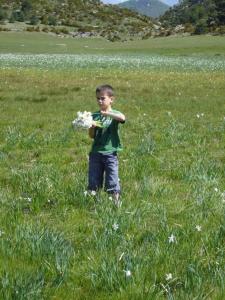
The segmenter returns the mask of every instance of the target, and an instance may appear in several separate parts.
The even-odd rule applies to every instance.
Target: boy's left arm
[[[101,111],[101,114],[104,116],[109,116],[114,119],[118,121],[119,122],[124,123],[126,118],[125,119],[125,115],[119,112],[120,113],[108,112]]]

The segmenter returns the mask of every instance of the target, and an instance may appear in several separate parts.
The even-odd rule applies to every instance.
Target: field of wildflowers
[[[0,298],[5,299],[198,299],[224,299],[225,289],[224,247],[225,237],[225,155],[225,100],[224,77],[225,65],[223,57],[163,56],[155,55],[122,54],[114,55],[66,55],[0,54],[0,199],[1,203],[0,226]],[[125,149],[120,155],[120,179],[123,190],[121,208],[116,209],[108,196],[102,192],[98,195],[86,194],[87,160],[91,142],[84,130],[74,131],[71,124],[78,111],[96,111],[95,87],[103,82],[114,85],[117,95],[114,107],[126,114],[127,122],[120,131]]]

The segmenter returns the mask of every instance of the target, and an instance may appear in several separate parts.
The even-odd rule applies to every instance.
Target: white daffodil
[[[78,128],[82,128],[87,129],[93,126],[92,125],[93,120],[91,112],[87,112],[87,111],[82,112],[78,111],[77,113],[77,117],[76,119],[72,121],[72,124],[75,129]]]
[[[200,225],[196,225],[195,227],[198,232],[202,231],[202,227]]]
[[[118,230],[119,226],[117,223],[114,223],[112,226],[113,230],[116,231]]]
[[[167,281],[168,281],[172,279],[173,277],[171,273],[169,273],[165,275],[166,282]]]
[[[23,198],[29,202],[32,202],[32,198],[28,197],[27,198]]]
[[[124,270],[126,277],[130,277],[132,274],[130,270]]]
[[[172,233],[171,236],[168,237],[169,243],[175,243],[176,242],[176,238]]]

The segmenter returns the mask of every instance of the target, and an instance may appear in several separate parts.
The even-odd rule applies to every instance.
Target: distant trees
[[[217,16],[219,23],[222,23],[220,24],[225,25],[225,0],[215,0],[215,3],[217,11]]]
[[[5,21],[3,20],[7,19],[8,15],[6,10],[1,8],[0,9],[0,21]]]
[[[163,24],[169,26],[176,26],[180,24],[184,24],[187,28],[191,28],[190,25],[194,26],[194,33],[199,34],[206,33],[212,31],[219,26],[225,25],[225,0],[184,0],[179,2],[179,4],[169,9],[160,19]]]

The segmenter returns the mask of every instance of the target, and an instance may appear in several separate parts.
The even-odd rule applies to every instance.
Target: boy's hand
[[[92,121],[92,125],[91,128],[96,128],[97,127],[102,128],[102,123],[99,121]]]
[[[94,121],[92,121],[92,127],[90,128],[94,128],[97,127],[97,123]]]

